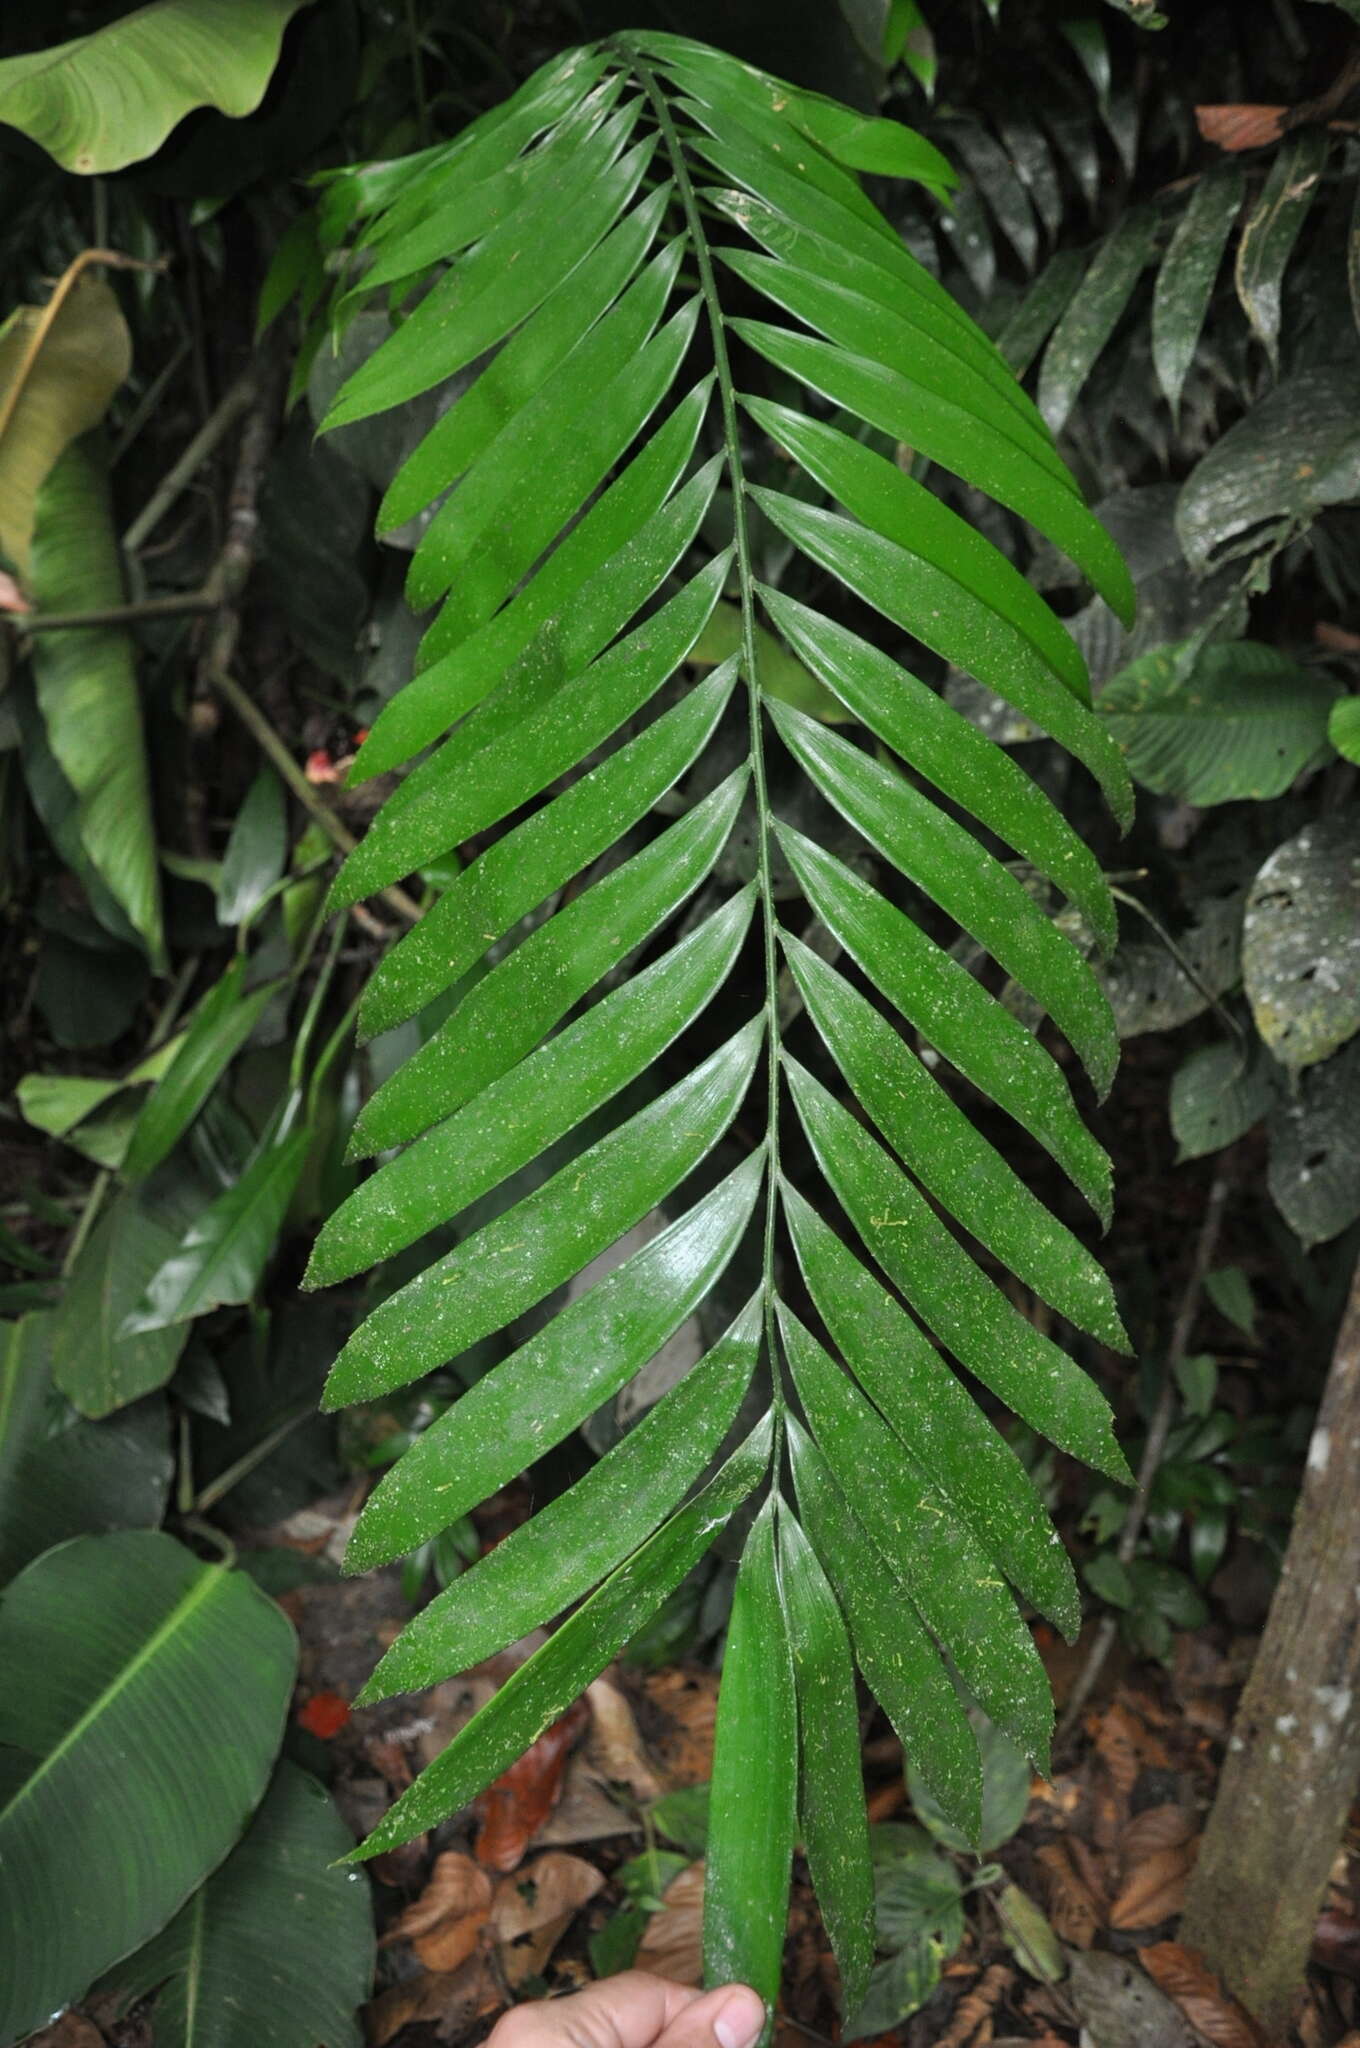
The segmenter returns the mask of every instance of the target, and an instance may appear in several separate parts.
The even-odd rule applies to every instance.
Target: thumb
[[[765,2026],[767,2016],[764,2001],[748,1986],[738,1984],[718,1988],[697,1999],[673,2019],[659,2038],[655,2048],[754,2048]]]

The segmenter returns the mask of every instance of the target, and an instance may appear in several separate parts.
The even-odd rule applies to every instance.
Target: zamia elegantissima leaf
[[[1093,715],[1080,652],[1019,571],[895,459],[900,442],[1028,520],[1127,617],[1130,580],[996,349],[914,260],[862,190],[856,169],[944,184],[948,167],[910,130],[858,116],[684,39],[648,33],[568,53],[448,145],[341,177],[323,204],[354,244],[336,317],[381,292],[405,317],[341,392],[327,424],[353,423],[441,387],[453,397],[388,489],[381,526],[427,516],[408,576],[412,604],[438,607],[414,679],[382,712],[358,759],[361,776],[417,759],[338,877],[342,907],[459,847],[467,865],[372,977],[361,1024],[380,1032],[444,999],[442,1018],[364,1109],[355,1151],[389,1154],[322,1231],[309,1282],[333,1284],[405,1249],[549,1154],[533,1185],[371,1312],[333,1366],[328,1406],[381,1397],[533,1311],[663,1204],[665,1227],[548,1318],[411,1444],[365,1505],[347,1561],[363,1568],[409,1553],[536,1460],[624,1387],[745,1259],[756,1285],[707,1354],[598,1464],[418,1613],[382,1660],[365,1700],[439,1681],[566,1611],[568,1618],[401,1797],[358,1854],[401,1843],[470,1799],[561,1713],[679,1583],[741,1506],[765,1492],[741,1558],[719,1710],[707,1909],[709,1970],[775,1994],[792,1844],[805,1842],[853,2006],[873,1959],[867,1831],[853,1771],[856,1663],[945,1814],[977,1835],[979,1755],[956,1681],[1043,1766],[1052,1704],[1017,1596],[1070,1633],[1080,1618],[1073,1572],[1023,1465],[944,1354],[1029,1425],[1105,1473],[1126,1476],[1103,1398],[977,1262],[946,1216],[1079,1330],[1124,1343],[1107,1279],[940,1085],[940,1057],[1040,1143],[1103,1217],[1109,1163],[1082,1123],[1060,1064],[911,914],[924,901],[978,941],[1048,1014],[1102,1091],[1116,1060],[1115,1024],[1087,964],[961,813],[1057,887],[1108,943],[1114,912],[1094,857],[1020,767],[863,633],[871,613],[994,688],[1089,768],[1121,815],[1130,801],[1120,755]],[[758,650],[771,632],[843,710],[840,732],[763,692]],[[721,598],[740,609],[743,649],[700,679],[687,661]]]

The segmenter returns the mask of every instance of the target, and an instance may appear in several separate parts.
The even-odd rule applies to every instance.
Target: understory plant
[[[804,1843],[852,2010],[873,1967],[873,1873],[860,1776],[856,1664],[899,1732],[914,1776],[952,1828],[979,1840],[982,1774],[970,1705],[1045,1767],[1052,1705],[1026,1612],[1076,1632],[1075,1574],[996,1408],[1113,1479],[1128,1479],[1101,1392],[1018,1303],[1028,1293],[1101,1344],[1127,1348],[1102,1269],[985,1132],[1014,1125],[1017,1158],[1050,1160],[1105,1221],[1110,1167],[1073,1100],[1073,1058],[1103,1093],[1118,1055],[1115,1021],[1085,952],[1037,901],[1051,884],[1097,946],[1114,942],[1114,907],[1097,859],[1017,761],[912,672],[923,651],[976,677],[1090,772],[1121,819],[1131,806],[1122,754],[1092,710],[1084,656],[1020,568],[930,484],[1016,514],[1128,621],[1131,581],[999,351],[905,247],[860,180],[910,179],[942,198],[952,175],[933,145],[686,39],[648,32],[571,50],[449,143],[328,177],[318,213],[333,333],[385,306],[392,331],[340,390],[326,424],[339,430],[433,395],[426,428],[385,493],[380,531],[421,523],[406,595],[430,620],[413,677],[377,717],[353,769],[359,781],[411,764],[335,881],[336,910],[457,856],[455,878],[373,972],[359,1014],[369,1039],[416,1020],[415,1046],[361,1109],[351,1154],[381,1160],[323,1228],[308,1283],[327,1287],[386,1261],[477,1206],[456,1244],[373,1307],[334,1362],[326,1405],[376,1401],[511,1328],[516,1343],[394,1462],[358,1517],[346,1563],[363,1570],[412,1553],[585,1423],[694,1318],[717,1329],[703,1356],[596,1465],[419,1612],[384,1656],[361,1701],[431,1685],[565,1613],[567,1618],[401,1797],[356,1855],[391,1849],[463,1805],[550,1725],[729,1529],[741,1547],[718,1712],[705,1909],[708,1972],[777,1992],[792,1848]],[[1025,1022],[987,985],[992,966],[1031,998]],[[985,964],[973,973],[950,948],[965,933]]]

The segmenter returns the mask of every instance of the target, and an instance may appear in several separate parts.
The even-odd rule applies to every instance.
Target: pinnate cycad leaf
[[[471,1797],[558,1715],[694,1565],[739,1504],[770,1479],[743,1550],[721,1703],[708,1895],[708,1966],[776,1991],[791,1848],[800,1825],[852,1998],[872,1959],[853,1656],[951,1825],[978,1834],[978,1748],[954,1678],[1042,1766],[1052,1705],[1019,1599],[1075,1629],[1076,1581],[1030,1478],[956,1366],[1056,1444],[1125,1477],[1102,1396],[975,1258],[976,1244],[1075,1326],[1116,1347],[1124,1333],[1100,1268],[975,1125],[958,1078],[992,1099],[1106,1216],[1110,1164],[1082,1121],[1062,1060],[959,962],[946,931],[966,933],[1049,1014],[1101,1090],[1112,1075],[1116,1036],[1090,967],[1025,883],[1052,882],[1108,946],[1114,909],[1097,861],[1025,771],[873,642],[873,618],[997,689],[1087,767],[1123,816],[1130,786],[1074,641],[1010,559],[890,456],[894,440],[1002,504],[1066,554],[1125,618],[1131,582],[999,351],[914,259],[859,185],[859,169],[949,186],[930,145],[676,36],[625,35],[552,61],[502,107],[409,164],[339,173],[322,203],[326,247],[353,233],[337,320],[383,293],[404,316],[333,406],[337,426],[459,382],[387,494],[386,527],[437,506],[411,568],[412,601],[438,604],[412,680],[375,722],[356,775],[412,766],[335,883],[341,906],[459,849],[457,879],[373,975],[360,1020],[368,1036],[419,1017],[420,1045],[362,1108],[353,1152],[387,1157],[325,1227],[309,1277],[326,1285],[400,1254],[407,1263],[334,1364],[327,1404],[375,1399],[510,1330],[506,1354],[415,1440],[368,1499],[348,1564],[389,1560],[436,1534],[588,1420],[693,1316],[707,1335],[704,1357],[607,1456],[435,1600],[386,1653],[367,1698],[440,1679],[583,1601],[403,1797],[360,1853],[405,1840]],[[464,1235],[413,1277],[411,1247],[462,1216]],[[813,682],[798,710],[770,665],[771,647]],[[812,800],[781,821],[770,796],[801,781]],[[785,1179],[780,1139],[812,1166],[797,1189]],[[712,618],[739,643],[710,674]],[[710,1474],[763,1397],[765,1418]],[[601,1258],[640,1224],[643,1248]],[[834,701],[839,734],[809,712]]]

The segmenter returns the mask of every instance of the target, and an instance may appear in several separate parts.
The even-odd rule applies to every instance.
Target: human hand
[[[486,2048],[753,2048],[766,2021],[765,2007],[757,1992],[743,1985],[730,1985],[703,1993],[639,1971],[629,1971],[565,1997],[520,2005],[502,2017],[489,2036]]]

